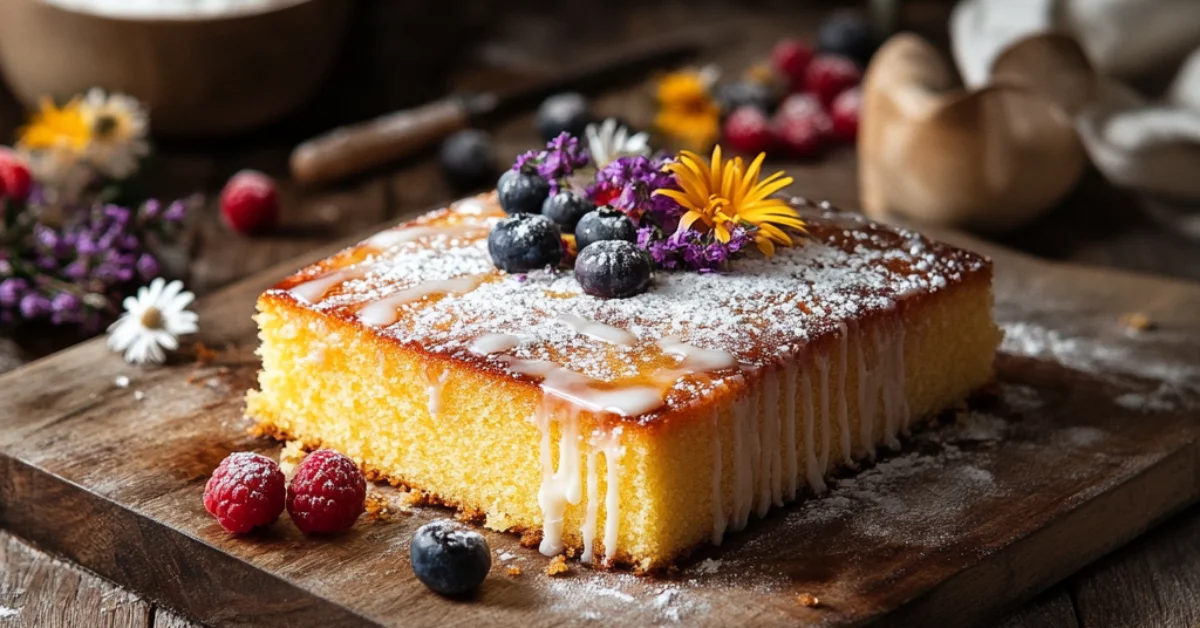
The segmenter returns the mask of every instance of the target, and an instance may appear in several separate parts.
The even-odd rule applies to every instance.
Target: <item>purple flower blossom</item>
[[[590,155],[579,146],[578,139],[565,132],[550,141],[544,151],[529,151],[519,156],[512,169],[519,171],[526,170],[531,166],[536,168],[537,173],[549,183],[551,194],[556,194],[562,181],[579,169],[586,167],[590,162]]]
[[[135,280],[152,278],[160,272],[158,260],[151,251],[155,245],[169,242],[186,216],[188,205],[180,201],[165,205],[149,200],[136,211],[114,204],[47,206],[43,197],[36,195],[13,216],[8,216],[5,230],[0,235],[0,326],[18,325],[35,320],[47,320],[54,325],[71,325],[86,333],[102,330],[123,298],[134,286]]]
[[[609,205],[625,213],[641,225],[643,216],[648,214],[654,224],[667,233],[674,232],[683,213],[682,207],[671,198],[653,194],[656,189],[679,189],[675,177],[664,169],[668,160],[664,158],[650,158],[642,156],[628,156],[616,159],[597,172],[594,183],[587,189],[588,196],[598,205]]]
[[[753,242],[753,235],[745,228],[738,226],[731,229],[729,242],[718,241],[713,231],[703,233],[689,229],[678,230],[668,237],[664,237],[662,231],[654,227],[648,226],[638,230],[638,245],[649,253],[654,262],[663,269],[670,270],[685,268],[704,273],[717,271],[723,269],[728,261],[734,259]]]

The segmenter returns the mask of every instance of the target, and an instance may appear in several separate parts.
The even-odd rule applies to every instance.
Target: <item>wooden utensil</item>
[[[567,90],[590,92],[608,84],[638,76],[651,68],[677,62],[698,50],[701,41],[712,41],[712,31],[705,33],[693,32],[623,47],[567,71],[509,91],[454,95],[413,109],[403,110],[357,124],[339,128],[300,144],[291,155],[292,176],[301,184],[328,183],[406,157],[468,126],[495,120],[535,105],[548,95]]]

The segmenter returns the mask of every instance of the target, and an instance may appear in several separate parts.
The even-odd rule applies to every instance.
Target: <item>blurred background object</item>
[[[297,108],[312,96],[331,66],[342,40],[352,3],[342,0],[234,0],[208,1],[162,0],[154,3],[143,0],[6,0],[0,4],[0,67],[12,90],[29,107],[43,97],[63,98],[96,86],[138,97],[152,112],[156,135],[206,137],[243,131],[273,121]]]
[[[986,84],[1003,56],[1045,33],[1058,32],[1074,38],[1090,60],[1095,74],[1084,68],[1059,66],[1058,77],[1025,86],[1043,95],[1063,84],[1096,83],[1090,97],[1070,111],[1090,160],[1112,183],[1135,191],[1150,199],[1151,214],[1178,232],[1200,238],[1200,179],[1194,175],[1200,170],[1200,2],[1186,0],[964,0],[956,6],[950,24],[954,57],[968,87]],[[1034,52],[1028,71],[1052,57]],[[1021,80],[1020,73],[1007,78]]]

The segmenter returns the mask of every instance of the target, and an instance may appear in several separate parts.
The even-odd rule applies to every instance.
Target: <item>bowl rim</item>
[[[130,14],[108,13],[95,10],[91,10],[62,3],[58,0],[32,0],[55,10],[90,18],[118,22],[152,24],[157,23],[180,24],[221,22],[266,15],[285,11],[306,4],[316,3],[323,0],[269,0],[266,5],[242,8],[231,8],[218,13],[156,13]]]

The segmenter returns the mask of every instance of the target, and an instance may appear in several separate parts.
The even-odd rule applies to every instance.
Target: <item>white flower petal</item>
[[[153,344],[163,347],[169,350],[174,350],[178,348],[179,344],[175,336],[168,331],[162,330],[158,330],[153,333],[152,340]]]
[[[156,300],[156,304],[160,309],[164,309],[164,306],[174,300],[175,296],[184,289],[181,281],[177,280],[173,280],[165,286],[163,291]]]
[[[162,311],[168,313],[180,313],[195,300],[195,295],[190,292],[184,291],[170,302],[163,304]]]

